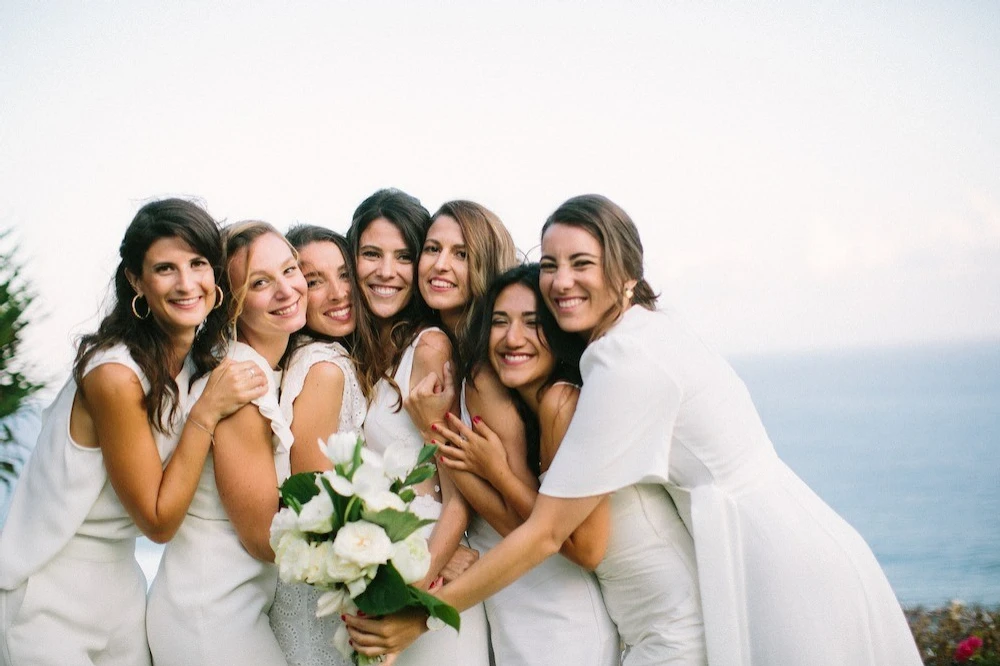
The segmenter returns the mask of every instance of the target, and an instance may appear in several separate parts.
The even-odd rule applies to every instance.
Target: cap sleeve
[[[605,337],[591,344],[581,359],[582,387],[576,410],[566,434],[541,487],[540,493],[557,497],[582,497],[613,492],[621,488],[640,483],[666,483],[668,478],[671,435],[682,397],[680,386],[663,368],[662,364],[651,362],[656,350],[640,337],[611,330]]]
[[[290,422],[281,412],[278,402],[278,386],[274,372],[264,358],[250,346],[240,342],[233,342],[227,355],[236,362],[253,361],[258,365],[268,382],[268,391],[262,396],[252,401],[264,417],[269,420],[273,436],[274,453],[277,461],[280,455],[286,457],[294,440],[290,427]]]

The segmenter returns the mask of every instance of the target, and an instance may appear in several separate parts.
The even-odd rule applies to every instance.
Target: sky
[[[198,199],[218,220],[265,219],[281,229],[300,221],[346,230],[356,205],[379,187],[396,186],[419,197],[431,211],[450,198],[474,199],[499,214],[526,252],[537,245],[541,223],[564,199],[583,192],[604,193],[628,211],[640,228],[650,282],[714,348],[732,354],[1000,339],[1000,5],[994,2],[820,3],[566,2],[80,2],[5,0],[0,6],[0,229],[13,228],[28,278],[39,296],[25,353],[40,374],[60,380],[69,369],[76,336],[94,329],[106,299],[121,236],[138,207],[150,199],[176,195]]]

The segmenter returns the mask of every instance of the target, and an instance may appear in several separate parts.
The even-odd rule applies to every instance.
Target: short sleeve
[[[639,483],[666,483],[668,478],[671,435],[682,398],[680,386],[654,359],[655,346],[641,336],[612,330],[605,337],[591,344],[581,360],[582,387],[575,414],[539,492],[553,497],[582,497],[608,493]]]
[[[268,391],[262,396],[252,401],[258,408],[261,414],[269,421],[273,435],[274,451],[276,458],[281,456],[287,457],[294,440],[290,427],[289,421],[281,412],[278,402],[278,385],[273,371],[265,359],[251,347],[241,342],[233,342],[227,355],[235,361],[253,361],[259,366],[268,382]]]

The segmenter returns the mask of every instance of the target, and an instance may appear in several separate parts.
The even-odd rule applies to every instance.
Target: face
[[[358,282],[365,300],[373,314],[380,319],[389,319],[403,310],[411,298],[413,285],[413,257],[399,229],[385,218],[379,218],[369,224],[360,235],[357,262]]]
[[[429,307],[439,311],[444,320],[459,316],[464,310],[470,299],[467,250],[460,226],[454,219],[446,215],[440,215],[429,228],[422,250],[418,266],[419,289]]]
[[[608,286],[602,264],[602,247],[595,237],[582,228],[556,223],[549,227],[542,238],[540,265],[541,269],[540,286],[546,306],[552,311],[559,325],[563,330],[589,337],[603,316],[618,300],[616,295]]]
[[[239,317],[238,326],[241,333],[251,345],[257,340],[264,340],[279,336],[286,336],[300,329],[305,324],[307,286],[297,261],[284,239],[272,233],[266,233],[252,242],[250,246],[234,255],[230,263],[230,274],[233,285],[248,284],[243,310]]]
[[[309,328],[318,333],[332,337],[343,337],[353,332],[355,327],[355,321],[351,301],[351,280],[344,257],[340,249],[335,243],[327,241],[317,241],[304,246],[299,250],[300,264],[308,289],[306,322]]]
[[[145,253],[140,276],[128,274],[130,282],[138,294],[144,298],[149,307],[150,314],[168,334],[191,334],[205,319],[216,304],[217,293],[214,272],[208,260],[196,251],[185,241],[177,237],[164,237],[153,242]],[[143,308],[140,302],[137,307],[141,314]]]
[[[536,391],[551,375],[555,364],[555,360],[542,334],[537,317],[537,308],[541,307],[531,289],[521,284],[513,284],[502,290],[494,303],[489,340],[489,359],[500,380],[505,386],[522,391]]]

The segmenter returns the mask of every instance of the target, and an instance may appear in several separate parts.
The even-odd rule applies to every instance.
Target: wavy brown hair
[[[81,336],[74,364],[73,377],[77,384],[82,386],[83,374],[89,362],[98,351],[123,343],[151,386],[143,401],[149,422],[155,430],[164,434],[179,411],[178,388],[170,372],[173,351],[168,334],[161,328],[154,317],[139,319],[133,314],[131,304],[137,293],[128,280],[127,273],[141,277],[146,253],[155,240],[177,237],[189,245],[193,251],[201,255],[213,266],[216,283],[220,283],[223,258],[222,241],[217,223],[203,208],[187,200],[172,198],[146,203],[136,214],[127,229],[119,248],[120,261],[113,279],[113,304],[110,312],[101,322],[96,332]],[[223,307],[212,310],[195,336],[190,355],[195,367],[195,378],[204,374],[219,364],[214,352],[221,344],[224,336],[225,315]]]
[[[598,240],[602,248],[602,269],[609,289],[620,296],[603,316],[591,334],[590,341],[596,340],[604,334],[623,313],[622,300],[627,282],[635,280],[631,302],[650,310],[654,309],[658,296],[644,278],[643,247],[635,224],[625,211],[609,199],[601,195],[589,194],[570,198],[551,214],[542,227],[541,236],[554,224],[562,224],[583,229]]]
[[[400,397],[399,408],[402,404],[400,391],[392,377],[405,350],[421,330],[434,323],[431,312],[420,294],[417,283],[417,267],[430,217],[429,213],[417,198],[393,187],[377,191],[362,202],[355,211],[347,235],[352,255],[356,261],[360,247],[360,238],[365,229],[376,220],[383,219],[398,228],[412,257],[412,291],[409,303],[391,319],[388,327],[383,328],[368,307],[362,284],[356,284],[363,306],[358,313],[353,352],[370,400],[374,397],[374,388],[380,379],[386,379]]]

